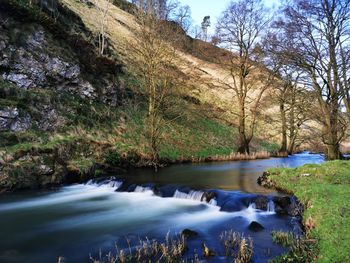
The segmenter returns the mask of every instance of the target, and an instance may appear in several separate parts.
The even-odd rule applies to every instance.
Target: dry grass
[[[129,246],[128,250],[117,249],[116,253],[109,252],[108,254],[104,255],[100,252],[98,260],[90,256],[91,261],[94,263],[115,263],[138,262],[164,262],[168,263],[183,262],[199,262],[198,256],[195,255],[194,259],[188,260],[182,258],[187,249],[186,240],[184,237],[180,236],[174,238],[170,238],[169,233],[166,237],[165,242],[159,242],[155,240],[149,240],[147,239],[143,240],[139,239],[139,245],[133,246],[128,239],[127,242]]]
[[[304,263],[313,262],[317,251],[316,244],[316,239],[307,239],[306,237],[298,236],[292,233],[279,231],[274,231],[270,234],[272,234],[272,238],[274,243],[284,246],[289,248],[289,252],[270,261],[273,263],[282,263],[287,262]]]
[[[251,262],[253,254],[253,242],[251,238],[250,237],[246,238],[243,235],[233,231],[234,230],[228,230],[230,231],[225,231],[221,233],[220,238],[225,248],[225,252],[227,257],[233,257],[235,263],[246,263]]]
[[[199,157],[200,158],[193,158],[192,157],[191,162],[196,163],[204,162],[208,162],[213,161],[211,162],[231,161],[237,161],[250,160],[267,159],[271,157],[270,153],[266,151],[260,151],[262,152],[258,152],[250,154],[232,153],[229,155],[220,156],[218,155],[210,157],[203,158]]]
[[[214,63],[206,61],[177,49],[178,59],[177,67],[181,71],[188,77],[188,81],[187,85],[190,93],[194,95],[200,99],[202,103],[207,103],[226,110],[221,114],[221,118],[225,118],[228,122],[236,119],[234,103],[235,101],[234,95],[231,90],[219,88],[223,83],[232,84],[232,79],[230,75],[230,71],[220,63]],[[107,36],[114,50],[126,64],[130,61],[130,57],[134,55],[131,45],[135,40],[135,32],[139,26],[136,21],[135,17],[112,4],[107,16]],[[87,27],[93,32],[98,32],[98,11],[96,7],[90,7],[81,1],[61,0],[64,4],[80,16]],[[101,5],[105,5],[105,0],[100,0]],[[249,95],[255,97],[256,90]],[[272,113],[276,114],[275,109]]]

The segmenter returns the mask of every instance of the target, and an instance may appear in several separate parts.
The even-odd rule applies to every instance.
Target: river
[[[202,242],[217,252],[216,256],[209,259],[201,258],[209,262],[233,262],[226,259],[219,238],[221,232],[230,229],[251,237],[254,243],[254,262],[266,262],[269,258],[282,254],[286,249],[272,243],[271,231],[278,230],[300,232],[300,227],[293,217],[276,214],[273,209],[272,196],[280,194],[263,188],[256,184],[257,177],[269,167],[295,167],[309,163],[322,163],[324,158],[320,155],[304,153],[284,158],[272,158],[267,160],[175,165],[162,169],[157,173],[147,169],[130,170],[127,174],[115,175],[113,179],[92,181],[82,184],[61,187],[54,190],[20,192],[0,195],[0,262],[57,262],[59,256],[64,256],[67,262],[91,262],[89,257],[98,258],[100,250],[104,254],[115,249],[116,245],[120,248],[127,248],[126,239],[137,246],[139,238],[156,239],[162,241],[168,233],[172,236],[177,235],[185,228],[198,232],[198,237],[189,239],[187,256],[191,257],[196,253],[202,258],[201,246]],[[269,207],[267,211],[255,209],[254,201],[258,194],[267,196],[269,200]],[[265,228],[261,231],[251,231],[248,227],[252,221],[258,222]],[[203,201],[204,190],[215,194],[215,198],[208,202]]]

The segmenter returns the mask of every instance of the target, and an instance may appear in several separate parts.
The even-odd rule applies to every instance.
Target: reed
[[[253,254],[253,243],[251,238],[249,237],[247,238],[243,236],[244,235],[233,231],[234,230],[231,230],[227,231],[221,232],[220,239],[223,244],[225,248],[226,257],[230,257],[234,258],[234,262],[237,263],[246,263],[251,262]]]
[[[274,244],[275,243],[289,248],[288,252],[278,257],[271,260],[271,263],[297,262],[295,263],[313,262],[316,257],[318,253],[317,240],[313,239],[309,239],[305,236],[298,236],[292,233],[278,231],[274,231],[271,233]]]
[[[212,162],[231,161],[237,161],[250,160],[267,159],[271,157],[270,153],[266,151],[259,151],[261,152],[256,152],[249,154],[236,153],[232,153],[228,155],[217,155],[209,157],[192,157],[191,162],[195,163],[206,162]]]
[[[166,237],[164,242],[160,242],[155,240],[144,239],[140,239],[138,244],[133,247],[129,240],[127,240],[129,247],[128,249],[120,249],[116,248],[117,251],[115,253],[109,252],[104,255],[100,252],[98,260],[90,256],[91,261],[94,263],[115,263],[138,262],[164,262],[168,263],[183,262],[199,262],[197,255],[192,260],[183,259],[183,256],[187,249],[186,238],[182,236],[176,236],[175,238],[171,238],[169,234]]]

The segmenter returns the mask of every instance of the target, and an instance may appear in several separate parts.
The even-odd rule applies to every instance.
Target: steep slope
[[[144,95],[133,88],[137,80],[123,68],[127,62],[134,35],[133,31],[137,26],[133,16],[114,5],[108,14],[108,56],[99,56],[95,44],[97,25],[97,9],[85,1],[63,0],[58,2],[46,1],[44,7],[36,6],[29,6],[26,0],[0,0],[0,25],[1,29],[0,46],[0,191],[47,186],[67,182],[74,182],[100,174],[102,170],[111,169],[115,167],[140,166],[147,164],[149,150],[145,139],[143,118],[146,110]],[[228,109],[232,107],[231,95],[211,89],[209,84],[224,75],[224,71],[212,56],[203,61],[207,54],[196,49],[198,42],[191,46],[191,54],[185,52],[185,47],[178,50],[179,57],[183,62],[179,68],[189,76],[188,96],[180,99],[178,103],[186,110],[182,117],[173,122],[169,126],[161,144],[160,155],[163,160],[168,162],[197,160],[215,156],[229,155],[235,147],[234,115]],[[256,150],[271,149],[271,144],[261,144],[258,139],[255,143]],[[121,0],[116,2],[128,6]],[[53,10],[60,15],[53,15]],[[213,48],[220,53],[219,49]]]

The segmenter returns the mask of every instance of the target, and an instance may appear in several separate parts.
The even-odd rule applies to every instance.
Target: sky
[[[225,8],[226,8],[231,1],[232,0],[180,0],[181,3],[185,5],[189,5],[191,7],[192,17],[194,21],[194,24],[199,25],[200,25],[204,17],[205,16],[209,15],[211,18],[211,25],[212,25],[209,31],[212,33],[214,30],[215,24],[217,19]],[[273,7],[277,5],[281,1],[279,0],[264,0],[265,3],[267,7]]]

